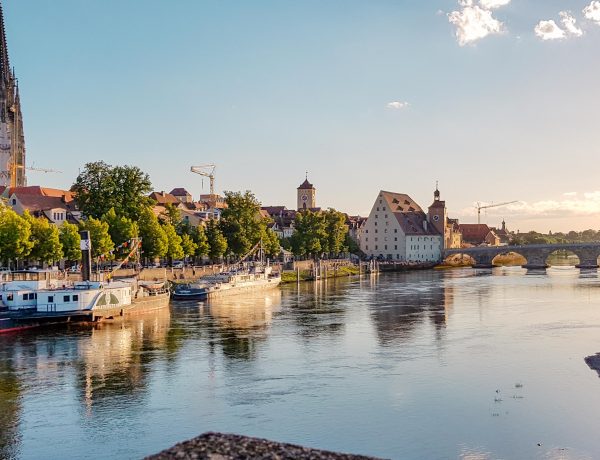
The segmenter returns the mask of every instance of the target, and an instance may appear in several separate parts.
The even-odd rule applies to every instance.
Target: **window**
[[[375,250],[379,249],[378,248],[378,245],[375,245]]]
[[[386,207],[385,206],[382,208],[384,212],[385,210],[386,212]],[[387,217],[387,216],[386,215],[386,217]]]
[[[17,201],[17,200],[13,198],[12,201],[12,205],[16,205]]]
[[[397,237],[394,237],[394,241],[397,241]]]
[[[378,217],[378,215],[373,216],[377,219]]]
[[[72,301],[73,299],[74,303],[76,301],[78,301],[78,295],[73,295]]]
[[[48,296],[48,303],[53,303],[54,301],[54,296],[52,295],[53,296]]]
[[[386,218],[387,220],[388,216],[387,213],[386,215],[385,213],[384,218]]]
[[[13,301],[13,294],[8,294],[6,298],[7,301]]]
[[[367,244],[366,246],[366,250],[369,250],[369,246]]]
[[[377,236],[376,238],[375,236],[375,242],[379,241],[378,240]]]
[[[394,229],[394,233],[397,233],[397,229]]]
[[[374,222],[374,225],[376,226],[379,224],[376,222]]]
[[[379,230],[375,229],[375,233],[378,233],[378,231]]]
[[[23,300],[29,300],[29,294],[23,294]]]
[[[379,207],[377,207],[376,210],[379,211]],[[375,217],[377,217],[376,215]]]
[[[63,299],[64,302],[70,302],[70,295],[65,295]]]
[[[367,230],[366,228],[365,233],[368,233],[368,229]]]
[[[387,243],[384,248],[385,249],[387,250]]]
[[[368,237],[367,238],[366,236],[365,241],[368,242]]]
[[[396,251],[398,249],[397,245],[395,245],[394,248]]]
[[[384,233],[387,233],[387,229],[384,229]]]

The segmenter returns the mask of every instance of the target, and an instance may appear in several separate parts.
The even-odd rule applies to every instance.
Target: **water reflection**
[[[382,346],[392,346],[410,340],[413,334],[419,327],[428,322],[434,327],[437,339],[441,339],[452,309],[453,297],[453,288],[439,272],[429,270],[416,273],[401,273],[393,277],[393,288],[379,289],[380,277],[371,277],[369,281],[372,294],[368,302],[372,320],[376,330],[379,341]],[[389,286],[391,276],[386,276],[384,282]]]
[[[218,298],[210,300],[207,306],[210,317],[213,321],[213,328],[211,328],[211,348],[214,352],[214,344],[220,344],[224,356],[232,359],[251,360],[256,359],[257,355],[258,344],[266,339],[268,330],[273,318],[274,313],[279,311],[281,304],[281,291],[279,289]]]
[[[21,412],[21,386],[14,367],[13,348],[5,346],[3,340],[0,344],[0,458],[5,459],[10,459],[17,458],[19,449],[20,439],[19,425]]]
[[[153,313],[141,315],[128,320],[101,324],[93,328],[85,341],[79,341],[80,347],[77,353],[78,358],[75,364],[76,374],[76,385],[88,416],[92,416],[95,409],[100,410],[105,406],[113,404],[117,400],[125,400],[134,407],[147,394],[148,376],[151,363],[159,357],[161,350],[165,349],[170,323],[170,309],[163,309]]]

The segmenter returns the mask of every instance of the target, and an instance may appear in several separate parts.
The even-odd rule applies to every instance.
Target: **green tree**
[[[220,260],[224,255],[227,252],[228,244],[227,240],[221,231],[217,222],[212,219],[208,221],[206,228],[206,236],[208,240],[209,247],[209,251],[208,256],[213,261]]]
[[[168,223],[162,225],[164,231],[167,238],[167,251],[166,255],[171,263],[175,259],[180,259],[184,257],[184,251],[181,244],[182,243],[182,239],[177,233],[174,226]]]
[[[266,228],[262,238],[262,245],[266,255],[271,258],[277,257],[281,251],[281,245],[280,240],[276,233],[270,228]]]
[[[88,230],[90,233],[90,237],[92,248],[92,257],[96,258],[102,255],[105,255],[110,258],[109,252],[114,249],[114,244],[110,236],[108,224],[102,220],[90,217],[80,223],[80,230]]]
[[[348,228],[346,224],[346,215],[332,208],[331,208],[323,213],[323,217],[326,229],[326,237],[323,243],[323,247],[325,251],[331,254],[338,254],[346,250],[345,243],[348,232]]]
[[[29,222],[17,214],[11,209],[4,206],[0,206],[0,256],[4,262],[8,263],[13,260],[22,259],[28,256],[33,246],[31,239],[30,241],[31,231],[31,226]]]
[[[159,218],[160,221],[167,223],[178,229],[182,223],[179,211],[173,204],[167,203],[165,206],[165,210],[161,214]]]
[[[81,260],[80,239],[78,228],[76,225],[65,222],[60,228],[59,233],[59,237],[63,250],[63,257],[69,261],[76,261]]]
[[[196,245],[195,256],[198,257],[204,257],[209,255],[210,247],[206,232],[204,227],[200,226],[194,228],[191,236],[193,240]]]
[[[72,188],[75,193],[79,207],[85,216],[99,218],[106,214],[111,208],[115,209],[117,215],[128,217],[133,220],[137,220],[143,207],[148,205],[150,201],[146,195],[151,191],[151,183],[148,175],[135,166],[111,166],[102,161],[86,164],[83,171],[79,174]]]
[[[181,246],[183,251],[184,257],[194,257],[198,246],[197,245],[192,238],[188,233],[181,234]]]
[[[245,254],[264,236],[267,222],[260,214],[260,204],[254,195],[249,191],[243,192],[225,192],[227,208],[223,211],[219,225],[223,234],[227,241],[229,252],[239,257]]]
[[[62,245],[60,241],[58,228],[50,223],[46,218],[37,218],[30,215],[26,210],[22,217],[30,223],[31,231],[30,239],[33,245],[29,255],[30,259],[39,261],[43,263],[51,262],[56,260],[60,260],[63,256]]]
[[[361,252],[360,248],[357,242],[351,237],[349,233],[346,233],[344,245],[351,254],[360,254]]]
[[[141,212],[140,218],[138,222],[139,234],[142,239],[142,248],[144,256],[152,259],[164,257],[167,253],[168,249],[168,238],[164,230],[160,224],[156,216],[150,207],[145,207]]]
[[[325,219],[323,213],[315,212],[309,210],[297,213],[295,221],[295,231],[291,238],[292,252],[298,256],[305,256],[310,255],[316,258],[327,249],[327,232]]]
[[[108,228],[111,239],[116,245],[120,245],[131,240],[139,236],[138,224],[125,216],[118,216],[116,213],[114,208],[111,208],[101,219],[108,224]],[[121,253],[128,253],[130,250],[129,246]]]

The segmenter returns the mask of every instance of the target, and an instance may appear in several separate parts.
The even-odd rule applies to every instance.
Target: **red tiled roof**
[[[72,191],[51,188],[39,186],[23,186],[21,187],[12,187],[9,191],[9,195],[17,194],[20,197],[26,195],[44,196],[53,197],[58,197],[60,198],[64,196],[67,201],[71,201],[74,199],[74,195]]]
[[[65,202],[62,197],[46,196],[42,196],[30,194],[15,194],[15,195],[23,207],[31,211],[41,211],[60,208],[67,210],[75,210],[76,208],[74,201],[72,200]]]
[[[174,196],[168,193],[162,192],[153,192],[148,196],[159,204],[163,205],[168,204],[177,204],[181,202]]]
[[[487,235],[489,234],[490,230],[489,226],[486,224],[459,224],[459,229],[463,236],[463,240],[467,242],[474,243],[478,244],[484,242]]]
[[[176,196],[183,196],[192,195],[184,188],[174,188],[170,193],[171,195]]]

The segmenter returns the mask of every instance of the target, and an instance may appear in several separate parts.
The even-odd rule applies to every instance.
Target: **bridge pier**
[[[599,267],[598,262],[598,258],[599,254],[597,250],[593,249],[582,249],[573,252],[578,256],[580,263],[575,267],[582,269],[596,269]]]
[[[472,256],[476,263],[472,266],[472,268],[477,269],[489,269],[493,268],[492,259],[493,261],[493,256],[489,256],[488,254],[477,254],[476,256]]]

